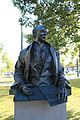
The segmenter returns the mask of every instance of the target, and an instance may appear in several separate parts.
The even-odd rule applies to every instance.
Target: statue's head
[[[38,41],[45,41],[46,37],[47,31],[46,27],[43,25],[36,25],[38,26],[34,27],[33,32],[33,37]]]

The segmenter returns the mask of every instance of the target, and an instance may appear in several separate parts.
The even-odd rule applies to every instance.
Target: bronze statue
[[[41,25],[37,25],[33,30],[33,35],[34,39],[33,43],[23,50],[21,51],[18,59],[15,66],[14,80],[15,80],[14,84],[11,87],[11,91],[16,91],[15,93],[15,97],[14,101],[21,101],[38,100],[47,100],[48,102],[51,106],[59,104],[67,101],[67,96],[71,94],[71,88],[69,83],[64,76],[64,70],[60,62],[59,55],[58,51],[56,50],[47,42],[46,41],[47,30],[45,26]]]

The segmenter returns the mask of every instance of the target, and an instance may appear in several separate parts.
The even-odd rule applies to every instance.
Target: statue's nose
[[[46,34],[47,33],[43,32],[40,34],[46,36]]]

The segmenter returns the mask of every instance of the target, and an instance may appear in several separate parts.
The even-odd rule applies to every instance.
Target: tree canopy
[[[13,62],[9,57],[8,53],[3,53],[2,58],[2,62],[6,64],[7,73],[8,72],[13,72]]]
[[[0,53],[1,53],[3,49],[3,45],[1,43],[0,45]]]
[[[59,49],[66,46],[68,44],[74,43],[79,44],[80,36],[79,37],[80,21],[80,1],[78,0],[46,0],[12,0],[13,4],[21,11],[21,16],[23,25],[32,27],[38,24],[43,24],[47,27],[48,31],[48,35],[47,38],[48,42],[49,42],[57,49]],[[28,37],[29,43],[32,38],[29,34]]]
[[[9,57],[8,53],[6,53],[4,52],[4,47],[3,44],[0,44],[0,74],[2,74],[3,70],[4,72],[13,72],[13,66],[14,65],[12,59]],[[1,67],[1,66],[4,66],[4,67]],[[4,69],[6,69],[4,70]],[[5,66],[4,65],[5,65]]]

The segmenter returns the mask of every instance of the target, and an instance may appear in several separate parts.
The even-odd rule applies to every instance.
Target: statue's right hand
[[[58,99],[60,99],[64,101],[64,103],[67,99],[67,92],[66,88],[60,88],[60,90],[58,94]]]
[[[21,89],[24,94],[28,95],[32,95],[32,93],[30,89],[24,85],[22,85]]]

